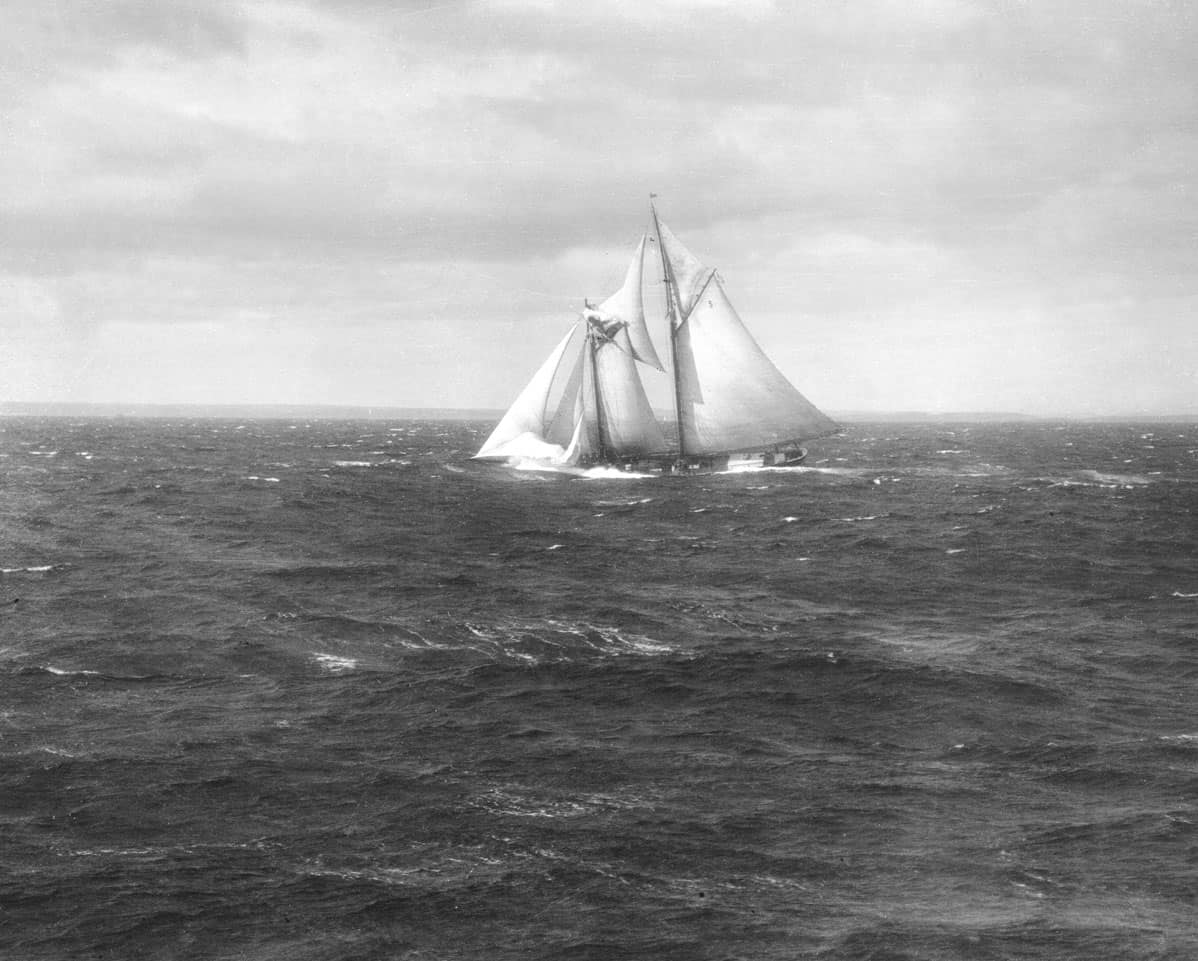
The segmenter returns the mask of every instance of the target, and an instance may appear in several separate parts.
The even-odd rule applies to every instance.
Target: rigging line
[[[713,267],[708,275],[702,286],[694,297],[694,301],[690,310],[685,317],[682,317],[679,322],[679,327],[688,321],[690,316],[703,298],[703,295],[713,280],[717,279],[717,271]]]

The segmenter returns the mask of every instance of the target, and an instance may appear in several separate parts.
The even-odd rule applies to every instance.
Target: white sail
[[[669,450],[669,445],[655,417],[632,356],[621,347],[618,338],[595,346],[595,365],[598,381],[597,394],[604,449],[615,457],[630,457],[664,453]]]
[[[643,299],[646,238],[641,239],[621,289],[597,307],[586,306],[581,318],[542,365],[475,457],[485,459],[531,458],[556,465],[628,461],[643,458],[674,467],[674,429],[663,430],[656,420],[642,380],[640,362],[662,369],[646,327]],[[761,451],[763,463],[775,463],[771,449],[834,432],[838,427],[808,401],[769,360],[738,317],[715,274],[684,247],[654,213],[655,243],[672,328],[668,332],[673,362],[672,376],[677,413],[676,436],[683,455],[716,461],[718,455]]]
[[[560,463],[567,465],[575,465],[591,454],[588,442],[587,424],[584,418],[580,417],[568,445],[560,459]]]
[[[628,269],[622,288],[602,303],[597,310],[600,314],[622,321],[626,324],[628,340],[635,358],[659,370],[664,370],[651,340],[645,320],[643,301],[643,264],[646,238],[642,236]]]
[[[516,448],[527,447],[527,435],[546,442],[546,418],[551,390],[557,377],[563,356],[571,340],[577,331],[576,326],[567,334],[534,375],[476,455],[478,459],[501,459],[513,456],[523,456]],[[513,444],[519,439],[523,439],[521,444]]]
[[[584,386],[584,375],[587,364],[585,326],[581,323],[576,325],[571,334],[576,340],[569,349],[559,371],[559,379],[565,375],[559,391],[556,387],[551,393],[558,401],[548,409],[545,417],[544,436],[551,442],[568,446],[572,443],[578,424],[584,419],[586,403],[583,392]]]
[[[821,436],[835,431],[838,426],[809,402],[771,362],[742,323],[717,278],[712,278],[695,300],[686,319],[676,331],[676,345],[680,432],[685,453],[696,454],[749,450]]]
[[[658,230],[665,254],[669,261],[671,273],[678,295],[678,307],[682,314],[676,318],[676,324],[680,324],[691,311],[702,289],[714,272],[707,267],[684,246],[664,223],[657,221]]]

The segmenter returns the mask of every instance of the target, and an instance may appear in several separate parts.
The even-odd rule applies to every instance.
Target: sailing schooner
[[[525,387],[474,458],[540,464],[552,469],[612,466],[633,470],[704,471],[757,466],[794,466],[806,455],[799,443],[835,433],[841,428],[807,400],[765,355],[736,313],[715,270],[698,260],[659,218],[651,202],[651,231],[640,239],[621,289],[596,307],[586,301],[579,319]],[[672,416],[663,426],[654,414],[638,367],[664,370],[648,331],[643,303],[646,250],[655,247],[663,276],[673,402]]]

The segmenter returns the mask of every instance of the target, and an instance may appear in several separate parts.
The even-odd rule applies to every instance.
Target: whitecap
[[[334,462],[335,466],[344,468],[357,467],[370,467],[374,466],[374,462],[360,461],[339,460]]]
[[[44,565],[40,566],[34,566],[19,568],[0,568],[0,574],[31,573],[43,573],[48,572],[54,569],[54,565]]]
[[[341,673],[352,670],[358,666],[358,661],[352,658],[344,657],[335,655],[318,653],[313,655],[315,659],[327,670],[333,673]]]
[[[465,622],[463,626],[478,643],[469,645],[475,650],[511,658],[531,664],[567,659],[579,653],[597,653],[608,658],[633,655],[658,656],[676,653],[674,648],[642,635],[622,632],[616,628],[583,622],[565,621],[550,618],[543,621],[509,622],[494,625]]]
[[[63,749],[54,747],[48,745],[43,745],[35,749],[39,751],[57,757],[72,758],[79,756]]]
[[[1056,481],[1052,486],[1099,486],[1112,489],[1117,488],[1128,488],[1152,484],[1150,479],[1142,475],[1109,473],[1092,470],[1082,470],[1074,477]]]

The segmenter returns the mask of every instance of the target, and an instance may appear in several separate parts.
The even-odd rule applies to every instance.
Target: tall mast
[[[679,460],[685,456],[681,418],[681,389],[678,371],[678,358],[676,342],[676,329],[681,316],[676,282],[664,248],[657,211],[651,198],[650,203],[657,243],[664,273],[666,291],[673,394],[677,442]]]

